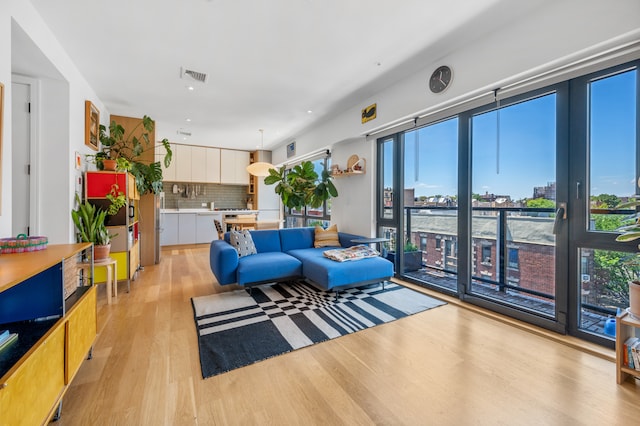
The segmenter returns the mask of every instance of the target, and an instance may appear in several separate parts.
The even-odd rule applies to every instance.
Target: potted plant
[[[77,210],[71,210],[72,219],[77,229],[77,237],[80,242],[90,242],[94,244],[94,262],[109,257],[111,239],[117,235],[111,235],[105,225],[105,219],[107,211],[100,209],[92,204],[88,201],[81,203],[78,195],[76,193]]]
[[[127,132],[122,125],[112,121],[107,132],[107,128],[103,125],[99,125],[99,137],[101,144],[101,151],[96,154],[86,155],[87,159],[95,164],[99,170],[115,170],[128,171],[135,176],[138,192],[142,195],[151,192],[158,195],[162,190],[162,168],[160,162],[145,162],[141,160],[141,155],[146,151],[154,146],[148,135],[154,128],[154,121],[149,117],[145,115],[142,119],[134,128]],[[164,147],[165,153],[163,161],[165,167],[169,167],[172,157],[172,152],[168,139],[164,138],[156,147]],[[139,137],[136,135],[142,125],[142,132]]]
[[[338,193],[332,181],[332,177],[330,172],[323,170],[321,177],[314,171],[314,164],[310,161],[303,161],[298,165],[287,171],[285,166],[280,167],[278,170],[274,169],[269,170],[270,175],[265,178],[264,183],[268,185],[276,184],[275,191],[281,198],[286,207],[294,209],[301,209],[307,206],[318,208],[327,200],[332,197],[337,197]]]
[[[126,199],[124,193],[121,191],[119,191],[119,185],[115,182],[111,187],[110,193],[105,195],[105,198],[109,200],[111,203],[107,211],[107,214],[112,216],[118,213],[119,210],[126,205]]]
[[[406,272],[416,271],[422,268],[422,251],[419,251],[418,247],[414,244],[409,241],[407,241],[404,246],[404,266],[403,271]],[[395,252],[387,252],[386,258],[391,261],[395,263]]]
[[[640,238],[640,212],[637,212],[625,218],[627,223],[618,229],[621,233],[615,240],[619,242],[625,242],[634,241]],[[629,310],[633,316],[640,319],[640,281],[636,279],[628,283],[629,287]],[[640,194],[629,198],[629,201],[621,204],[616,207],[619,209],[624,209],[635,208],[640,205]],[[639,261],[638,252],[637,254],[627,261],[628,265],[632,267],[638,267]]]

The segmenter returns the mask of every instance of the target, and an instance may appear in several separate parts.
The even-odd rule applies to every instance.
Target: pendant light
[[[263,177],[269,176],[269,169],[274,168],[272,164],[265,162],[255,162],[246,167],[247,172],[254,176]],[[261,136],[261,150],[263,150],[263,135],[264,129],[259,129]]]

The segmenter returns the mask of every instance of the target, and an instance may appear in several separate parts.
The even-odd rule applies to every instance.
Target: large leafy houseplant
[[[117,235],[110,234],[105,224],[105,219],[107,211],[101,209],[87,201],[81,203],[76,193],[76,202],[79,204],[77,210],[71,210],[72,219],[77,230],[77,234],[79,242],[90,242],[94,244],[94,250],[97,254],[97,247],[103,247],[102,251],[107,252],[100,256],[96,255],[95,259],[108,256],[111,239]]]
[[[278,169],[269,169],[270,175],[264,179],[264,183],[268,185],[276,184],[275,191],[280,197],[284,205],[289,208],[296,209],[301,209],[307,206],[314,208],[318,208],[329,198],[338,196],[338,192],[331,180],[332,176],[327,170],[323,170],[320,176],[314,171],[314,164],[310,161],[304,161],[297,165],[288,171],[284,165]]]
[[[129,171],[135,176],[138,192],[142,195],[149,193],[157,194],[162,192],[162,167],[160,162],[146,162],[141,160],[141,155],[149,149],[154,147],[154,143],[150,139],[148,134],[154,130],[154,121],[149,117],[145,115],[142,119],[134,128],[127,132],[122,125],[112,121],[107,132],[106,126],[100,124],[99,137],[102,146],[101,151],[94,155],[86,156],[96,164],[97,168],[101,170],[104,168],[104,159],[117,160],[119,169]],[[164,168],[169,167],[172,157],[172,152],[169,141],[165,137],[156,147],[164,147],[165,153],[163,160]],[[136,134],[141,130],[140,136]]]

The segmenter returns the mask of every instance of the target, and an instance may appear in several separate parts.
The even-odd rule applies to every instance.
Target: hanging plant
[[[338,197],[338,192],[333,183],[331,174],[324,169],[320,176],[314,171],[314,164],[310,161],[304,161],[288,171],[284,165],[278,169],[269,169],[270,175],[265,178],[264,182],[268,185],[276,184],[275,191],[280,197],[286,207],[294,209],[301,209],[307,206],[314,208],[320,207],[324,202],[332,197]]]
[[[126,201],[125,194],[121,191],[119,191],[119,185],[115,182],[111,187],[110,193],[106,194],[105,198],[109,200],[111,203],[108,208],[107,213],[108,215],[113,216],[117,214],[120,209],[126,205]]]

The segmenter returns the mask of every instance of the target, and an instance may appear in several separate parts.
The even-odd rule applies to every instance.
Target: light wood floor
[[[60,425],[179,425],[256,424],[288,425],[333,424],[444,425],[579,425],[637,425],[640,418],[640,387],[631,382],[616,386],[614,363],[501,321],[452,304],[277,357],[205,380],[201,378],[196,334],[190,297],[231,290],[234,286],[218,287],[208,266],[208,246],[164,251],[161,264],[146,268],[132,284],[130,294],[121,283],[117,304],[107,306],[104,285],[98,289],[98,336],[95,343],[93,360],[85,361],[65,397]]]

